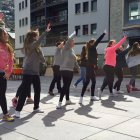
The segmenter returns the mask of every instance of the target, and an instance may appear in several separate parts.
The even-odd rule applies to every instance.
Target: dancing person
[[[128,54],[127,63],[130,70],[131,78],[128,85],[126,85],[127,91],[129,94],[132,90],[134,91],[138,91],[140,90],[134,87],[135,83],[135,81],[137,74],[137,68],[140,63],[140,44],[137,42],[136,42],[132,45],[132,49]]]
[[[116,75],[118,79],[115,83],[113,87],[113,93],[117,94],[115,93],[121,93],[119,94],[123,93],[124,93],[124,92],[120,90],[120,87],[123,80],[123,68],[126,67],[127,67],[126,58],[127,53],[132,49],[132,48],[133,47],[128,45],[126,49],[124,51],[122,47],[120,47],[120,48],[116,50],[116,56],[117,54],[116,59],[115,74]]]
[[[61,93],[61,80],[60,65],[62,60],[61,59],[61,55],[62,49],[64,46],[64,42],[62,41],[61,43],[60,41],[56,43],[56,48],[57,46],[56,51],[54,56],[53,69],[53,79],[51,83],[49,88],[49,92],[48,93],[52,96],[54,96],[53,90],[55,86],[55,82],[57,85],[58,93]]]
[[[43,111],[39,109],[40,95],[41,89],[39,73],[39,65],[41,61],[44,61],[45,63],[45,59],[42,51],[41,50],[40,45],[44,38],[45,38],[46,34],[47,33],[51,30],[50,27],[50,23],[49,23],[45,32],[39,37],[39,33],[37,29],[37,31],[31,31],[27,33],[24,43],[23,49],[25,56],[23,64],[23,71],[22,88],[22,92],[19,96],[18,103],[15,112],[15,117],[19,118],[20,117],[20,113],[23,107],[28,93],[29,93],[31,85],[31,83],[33,83],[34,93],[35,93],[34,98],[34,109],[33,107],[34,112],[39,113],[43,113]]]
[[[8,122],[14,121],[14,118],[8,113],[7,106],[6,93],[7,85],[7,81],[9,78],[12,72],[13,68],[13,60],[14,52],[12,47],[9,43],[9,36],[7,32],[2,28],[0,28],[0,105],[2,109],[3,114],[3,118],[1,118],[5,121],[9,121]]]
[[[73,33],[69,36],[67,41],[66,42],[62,51],[62,61],[60,67],[61,74],[63,82],[62,90],[61,91],[59,101],[57,108],[58,109],[60,109],[61,108],[64,95],[66,96],[66,105],[72,104],[72,103],[69,98],[69,95],[71,82],[73,78],[73,71],[75,66],[78,70],[79,68],[79,66],[77,62],[77,58],[73,49],[74,47],[74,38],[76,34],[75,32]]]
[[[86,79],[86,71],[87,61],[87,57],[86,46],[83,46],[81,54],[81,57],[79,61],[80,61],[80,65],[79,63],[80,67],[80,77],[74,84],[73,86],[75,89],[80,82],[81,81],[83,81],[83,85],[85,83]]]
[[[101,99],[101,95],[106,86],[108,85],[110,94],[110,96],[115,96],[115,94],[113,94],[113,86],[114,78],[114,74],[116,63],[116,50],[125,42],[127,37],[125,35],[117,44],[115,40],[111,40],[108,44],[106,49],[105,50],[105,64],[103,68],[105,73],[105,77],[103,81],[103,83],[101,87],[102,88],[98,88],[98,93],[99,99]]]
[[[92,84],[91,85],[91,94],[90,101],[96,101],[98,100],[95,96],[94,94],[96,81],[96,76],[95,72],[97,68],[97,62],[98,58],[97,49],[98,44],[99,44],[105,35],[106,33],[106,31],[104,31],[104,33],[97,39],[98,40],[92,39],[88,42],[86,46],[87,48],[87,60],[86,75],[86,80],[83,85],[81,95],[79,102],[79,104],[82,104],[83,100],[83,97],[88,85],[91,79]]]

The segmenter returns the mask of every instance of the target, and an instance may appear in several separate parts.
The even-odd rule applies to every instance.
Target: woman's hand
[[[4,77],[7,81],[8,79],[9,81],[10,75],[9,73],[5,73]]]
[[[51,29],[51,23],[49,22],[47,26],[46,30],[48,33]]]

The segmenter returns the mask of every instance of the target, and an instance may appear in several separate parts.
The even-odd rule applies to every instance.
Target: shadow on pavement
[[[93,102],[91,102],[87,105],[81,105],[81,107],[79,107],[76,111],[75,109],[75,113],[77,113],[79,115],[83,115],[89,118],[95,119],[99,119],[101,117],[96,117],[89,114],[92,110],[91,106],[93,105]]]

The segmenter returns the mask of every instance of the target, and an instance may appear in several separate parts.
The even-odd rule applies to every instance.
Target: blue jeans
[[[84,81],[82,82],[85,83],[86,77],[86,67],[80,67],[80,78],[76,81],[74,85],[77,86],[78,85],[80,81]]]

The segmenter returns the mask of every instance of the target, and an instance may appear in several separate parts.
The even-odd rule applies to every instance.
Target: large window
[[[80,36],[80,31],[81,33],[80,26],[75,26],[76,35],[79,36]]]
[[[22,26],[24,26],[24,17],[22,20]]]
[[[19,3],[19,12],[21,9],[21,3]]]
[[[25,25],[28,25],[28,18],[26,16],[25,21]]]
[[[22,1],[22,9],[24,9],[24,1]]]
[[[79,3],[77,4],[75,4],[75,14],[79,14],[81,11],[81,4]]]
[[[89,3],[87,2],[83,2],[83,12],[88,12],[89,10]]]
[[[140,19],[140,0],[135,0],[137,1],[130,2],[129,5],[129,20],[135,20]]]
[[[19,27],[21,27],[22,26],[21,21],[20,19],[19,21]]]
[[[25,0],[25,7],[27,7],[27,0]]]
[[[97,0],[92,0],[91,3],[91,11],[97,11]]]
[[[97,24],[91,24],[91,34],[94,35],[97,33]]]
[[[83,25],[83,35],[88,35],[88,25]]]

